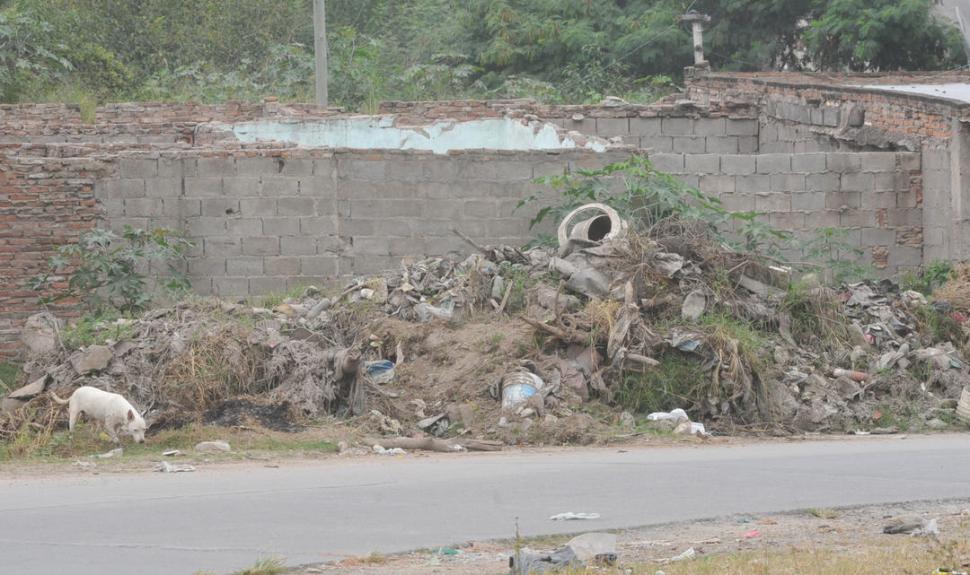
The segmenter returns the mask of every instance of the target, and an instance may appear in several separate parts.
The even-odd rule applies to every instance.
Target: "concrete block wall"
[[[586,118],[580,120],[560,119],[555,122],[566,129],[606,138],[621,138],[623,143],[659,153],[704,154],[746,154],[755,153],[759,150],[758,141],[759,127],[757,118],[710,117],[685,115],[644,117],[638,115],[632,117]]]
[[[163,225],[184,230],[195,245],[187,267],[195,291],[226,296],[261,294],[353,275],[367,274],[397,267],[404,256],[467,255],[468,247],[451,231],[455,228],[484,244],[522,244],[532,237],[528,222],[538,208],[515,210],[519,201],[548,188],[534,182],[536,177],[563,173],[566,168],[597,167],[628,157],[628,152],[591,153],[582,151],[506,153],[470,152],[439,156],[431,154],[389,151],[288,151],[260,153],[240,150],[199,152],[174,158],[134,156],[119,161],[113,175],[97,182],[94,193],[103,207],[105,220],[110,227]]]
[[[725,208],[732,211],[755,211],[764,213],[764,219],[774,227],[793,232],[798,239],[811,240],[819,228],[841,228],[847,230],[846,242],[865,251],[861,262],[872,266],[879,275],[889,276],[915,269],[923,262],[922,237],[923,223],[921,161],[920,154],[901,152],[831,152],[827,153],[732,155],[658,154],[651,156],[655,166],[674,175],[705,193],[720,198]]]
[[[946,142],[925,143],[921,152],[922,164],[923,190],[923,219],[924,265],[939,260],[946,260],[955,257],[951,230],[953,222],[951,187],[952,183],[951,166],[951,152]]]

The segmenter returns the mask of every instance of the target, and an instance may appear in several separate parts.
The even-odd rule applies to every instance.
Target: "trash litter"
[[[742,538],[746,539],[750,539],[757,538],[761,536],[761,532],[757,530],[751,530],[742,534]]]
[[[446,305],[436,306],[426,303],[419,303],[413,307],[419,321],[423,323],[431,321],[432,319],[447,320],[452,319],[454,312],[454,303],[450,302]]]
[[[681,314],[683,319],[690,321],[697,321],[704,314],[706,306],[707,299],[703,291],[698,290],[694,290],[687,295],[683,302]]]
[[[908,534],[914,536],[935,536],[939,534],[938,519],[928,519],[911,516],[901,516],[893,519],[883,527],[883,534]]]
[[[833,375],[836,377],[846,377],[854,381],[858,382],[862,382],[866,381],[869,377],[868,373],[857,371],[837,368],[833,370]]]
[[[97,454],[96,457],[102,459],[112,458],[117,457],[121,457],[124,452],[123,448],[119,447],[106,452],[101,454]]]
[[[616,551],[617,535],[609,533],[587,533],[578,536],[570,540],[566,545],[572,549],[578,560],[587,562],[594,560],[598,557],[602,557],[607,558],[612,555],[615,559]]]
[[[162,455],[168,457],[180,456],[183,455],[183,452],[177,449],[172,449],[174,450],[168,450],[163,452]]]
[[[648,414],[647,419],[649,421],[659,421],[664,420],[679,423],[683,421],[689,421],[689,418],[686,412],[682,409],[673,409],[671,412],[656,412]]]
[[[202,453],[211,453],[230,452],[231,448],[229,442],[218,440],[216,441],[204,441],[197,444],[194,446],[195,451]]]
[[[197,471],[194,466],[186,464],[172,464],[166,461],[162,461],[155,468],[156,472],[170,473],[191,472]]]
[[[691,547],[676,556],[661,561],[662,564],[666,564],[684,561],[693,559],[697,556],[696,551],[693,547]]]
[[[577,559],[572,549],[567,546],[548,554],[542,554],[523,549],[517,551],[509,560],[509,565],[512,575],[528,575],[536,573],[556,572],[569,567],[582,567],[582,562]]]
[[[400,448],[395,448],[387,449],[379,445],[374,445],[372,448],[374,452],[380,455],[386,455],[390,456],[399,455],[406,455],[407,453],[404,449]]]
[[[502,381],[502,407],[506,409],[513,408],[525,402],[543,388],[544,384],[543,380],[537,375],[523,369],[511,372],[505,375]]]
[[[449,556],[456,556],[462,553],[458,550],[453,548],[447,547],[441,547],[434,552],[438,555]]]
[[[966,424],[970,424],[970,387],[964,387],[961,393],[961,396],[958,403],[956,411],[957,417]]]
[[[606,241],[621,238],[627,233],[628,224],[620,218],[618,212],[609,206],[599,203],[591,203],[579,207],[572,211],[562,220],[557,233],[559,245],[562,249],[571,241],[578,241],[586,244],[595,242]],[[578,223],[570,229],[569,225],[578,214],[594,210],[602,212],[602,214]]]
[[[585,520],[594,520],[600,518],[600,514],[596,513],[587,513],[567,512],[552,515],[549,519],[555,521]]]
[[[395,364],[388,360],[378,360],[374,361],[365,362],[365,371],[372,382],[376,384],[384,384],[388,383],[394,379],[394,374]]]
[[[96,464],[92,462],[88,462],[79,460],[76,460],[73,465],[81,468],[82,469],[88,470],[96,468]]]

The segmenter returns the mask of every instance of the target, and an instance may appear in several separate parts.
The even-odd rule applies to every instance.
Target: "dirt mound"
[[[668,220],[645,236],[631,234],[603,243],[572,241],[560,250],[480,247],[478,253],[460,262],[439,258],[403,261],[400,269],[357,281],[327,295],[312,287],[294,297],[263,302],[192,299],[130,319],[100,326],[89,346],[75,349],[59,344],[53,351],[33,357],[23,369],[36,389],[66,394],[85,384],[125,394],[160,428],[195,422],[292,430],[307,421],[351,417],[363,437],[409,435],[525,443],[588,443],[610,435],[640,433],[645,422],[631,415],[680,408],[718,433],[840,431],[937,427],[955,422],[955,401],[970,378],[962,352],[968,333],[961,319],[890,282],[864,283],[831,289],[808,277],[795,282],[789,269],[727,248],[700,227]],[[63,416],[48,408],[44,392],[5,399],[6,414],[0,416],[0,439],[11,439],[27,427],[49,430],[62,424]]]

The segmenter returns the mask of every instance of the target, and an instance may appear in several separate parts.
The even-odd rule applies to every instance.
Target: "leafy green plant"
[[[917,274],[910,272],[904,275],[900,283],[905,289],[918,291],[926,295],[932,294],[934,290],[946,283],[953,275],[953,267],[951,263],[946,261],[939,260],[932,262]]]
[[[858,281],[867,277],[868,269],[858,262],[858,257],[862,255],[863,251],[847,242],[847,229],[827,227],[818,229],[813,238],[801,243],[800,247],[804,258],[809,262],[817,262],[819,267],[813,267],[807,271],[823,270],[828,280],[840,283],[851,281]]]
[[[163,288],[173,295],[183,295],[191,286],[178,265],[184,261],[185,249],[191,244],[175,231],[162,228],[147,231],[126,226],[121,236],[105,229],[94,229],[82,235],[76,243],[61,246],[49,261],[47,274],[30,280],[31,288],[37,290],[54,290],[63,282],[62,274],[70,273],[66,287],[53,298],[79,297],[93,313],[99,314],[112,309],[127,314],[138,312],[146,308],[152,299],[147,286],[147,271],[154,265],[164,265],[167,272],[164,276],[155,270],[155,278]]]

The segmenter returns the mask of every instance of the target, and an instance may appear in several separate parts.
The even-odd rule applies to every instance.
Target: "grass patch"
[[[21,375],[21,365],[10,362],[0,362],[0,395],[4,395],[8,392],[16,388]]]
[[[252,307],[259,307],[271,309],[283,303],[289,299],[297,299],[301,298],[307,286],[303,285],[298,285],[283,292],[276,292],[260,296],[247,299],[247,303]]]
[[[288,456],[328,454],[338,452],[335,442],[314,432],[288,433],[257,429],[243,430],[201,425],[190,425],[177,429],[166,429],[148,437],[144,444],[132,443],[128,437],[122,437],[123,455],[118,461],[158,460],[164,451],[176,449],[192,455],[195,444],[203,441],[224,440],[229,442],[233,451],[219,456],[225,459],[244,458],[247,454],[260,453]],[[58,430],[48,435],[28,426],[10,442],[0,445],[0,461],[25,461],[46,462],[69,461],[106,452],[116,447],[111,441],[90,422],[80,422],[76,427],[73,436],[66,430]]]
[[[849,341],[848,324],[844,316],[841,301],[824,291],[812,292],[803,283],[795,282],[790,286],[782,303],[782,310],[790,315],[792,335],[797,342],[808,345],[819,345],[830,350],[838,348],[844,342]]]
[[[812,516],[817,518],[830,520],[838,518],[841,514],[837,511],[833,509],[825,508],[813,508],[808,510],[808,514]]]
[[[237,571],[232,575],[277,575],[283,573],[286,569],[285,565],[282,559],[276,558],[259,559],[254,565],[248,568]]]
[[[958,345],[963,345],[966,341],[966,336],[963,331],[961,325],[957,321],[947,314],[941,313],[931,306],[915,306],[912,311],[917,321],[917,329],[921,332],[931,334],[933,341],[951,341]]]
[[[77,349],[93,345],[103,345],[110,340],[115,342],[124,340],[131,336],[133,329],[133,325],[129,323],[116,324],[117,320],[122,319],[120,315],[107,314],[95,316],[85,316],[64,329],[61,334],[62,341],[67,349]]]
[[[709,377],[701,362],[686,354],[676,351],[667,351],[658,358],[660,365],[645,372],[631,372],[624,375],[616,391],[615,399],[620,406],[635,413],[647,413],[657,411],[666,411],[686,405],[697,383]]]

